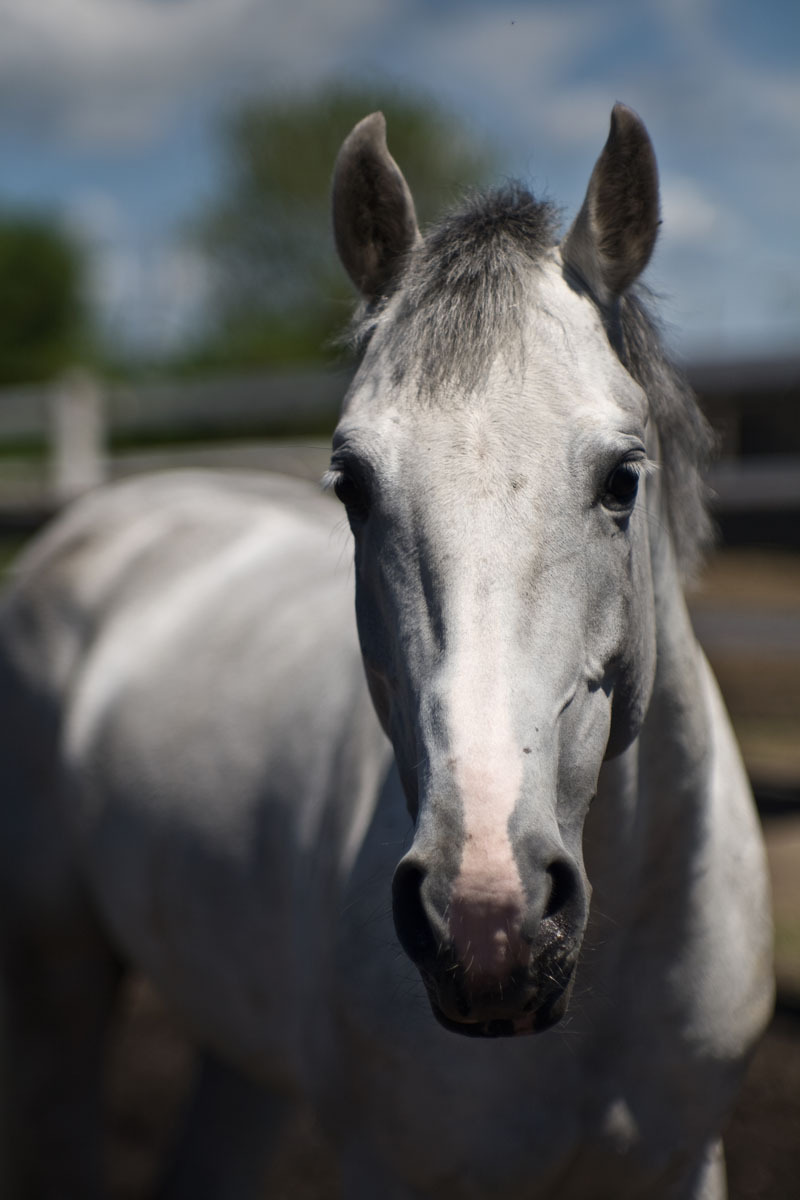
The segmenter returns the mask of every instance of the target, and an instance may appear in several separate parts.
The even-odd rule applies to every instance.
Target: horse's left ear
[[[608,305],[636,280],[650,259],[660,222],[657,165],[649,135],[637,114],[623,104],[616,104],[612,110],[609,136],[592,174],[582,208],[562,243],[562,256],[565,263],[587,284],[601,304]]]
[[[337,158],[333,181],[333,222],[336,245],[342,263],[358,289],[369,300],[375,300],[386,291],[406,254],[420,237],[412,196],[404,177],[388,150],[386,139],[386,123],[382,113],[376,112],[359,122],[344,142]]]

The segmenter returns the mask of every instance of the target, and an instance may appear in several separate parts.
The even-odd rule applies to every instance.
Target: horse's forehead
[[[554,255],[532,273],[519,359],[525,404],[520,407],[537,421],[546,420],[549,411],[559,421],[601,426],[606,421],[614,422],[626,417],[642,425],[646,419],[646,397],[622,365],[610,342],[598,310],[587,294],[569,283],[565,277],[559,258]]]
[[[347,409],[348,418],[365,417],[376,432],[382,430],[391,437],[406,431],[423,429],[434,439],[437,430],[461,438],[471,431],[507,428],[509,434],[523,437],[527,429],[544,435],[548,429],[570,431],[618,425],[620,421],[643,427],[647,419],[647,405],[643,392],[623,367],[610,344],[597,309],[590,299],[566,281],[556,254],[531,272],[526,310],[512,342],[499,343],[497,352],[477,385],[463,386],[455,366],[451,377],[443,371],[441,383],[432,391],[414,371],[395,376],[390,355],[383,356],[378,345],[350,398]]]
[[[570,284],[565,277],[559,260],[548,260],[533,274],[525,330],[526,366],[533,371],[549,370],[563,378],[582,381],[590,378],[624,403],[639,390],[623,367],[610,344],[599,311],[586,292]]]

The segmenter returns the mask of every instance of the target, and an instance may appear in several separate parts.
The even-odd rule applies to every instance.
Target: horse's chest
[[[657,1046],[648,1034],[654,1016],[627,1011],[624,1021],[612,1018],[616,1005],[598,1006],[585,998],[566,1025],[529,1039],[486,1041],[462,1038],[438,1028],[413,969],[396,956],[386,974],[380,969],[382,954],[373,946],[372,971],[361,992],[347,990],[347,1002],[339,1011],[341,1044],[347,1046],[346,1067],[335,1102],[342,1125],[332,1132],[345,1143],[358,1129],[357,1154],[367,1145],[389,1174],[431,1200],[607,1200],[658,1192],[666,1178],[687,1165],[676,1162],[676,1147],[693,1145],[690,1126],[699,1119],[687,1097],[703,1098],[713,1081],[696,1078],[676,1026],[662,1020]],[[379,982],[392,977],[384,997]],[[403,997],[402,1020],[398,1015],[398,995]]]
[[[347,1018],[348,1077],[337,1096],[337,1117],[358,1133],[355,1154],[367,1151],[383,1163],[389,1177],[403,1180],[416,1193],[436,1200],[545,1200],[549,1198],[587,1200],[636,1195],[663,1171],[662,1145],[653,1145],[640,1118],[635,1088],[610,1061],[604,1079],[601,1067],[583,1054],[580,1035],[557,1031],[521,1041],[483,1042],[460,1038],[439,1029],[420,1005],[416,1016],[409,1014],[405,1028],[395,1028],[393,1038],[375,1024],[371,1029],[364,1013],[351,1010]],[[337,1140],[349,1140],[348,1128],[333,1129]]]
[[[360,907],[356,890],[340,941],[337,1045],[344,1050],[332,1093],[322,1098],[322,1108],[332,1115],[335,1140],[348,1143],[358,1130],[354,1153],[365,1147],[384,1165],[390,1178],[402,1179],[421,1196],[451,1200],[541,1200],[636,1195],[663,1171],[663,1148],[680,1142],[681,1097],[670,1104],[662,1068],[670,1056],[670,1030],[659,1024],[662,1050],[657,1064],[643,1050],[654,1014],[642,1014],[641,1024],[622,1004],[614,971],[586,973],[566,1024],[530,1039],[475,1040],[444,1031],[435,1022],[417,971],[395,948],[388,904],[376,913],[374,903]],[[655,1092],[666,1101],[661,1115],[652,1103]],[[660,1076],[654,1089],[653,1070]]]

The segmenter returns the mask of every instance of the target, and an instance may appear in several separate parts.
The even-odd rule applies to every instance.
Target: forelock
[[[558,211],[549,203],[537,200],[522,185],[512,184],[468,197],[464,205],[432,228],[422,243],[414,249],[396,285],[398,304],[380,347],[388,359],[394,382],[413,378],[422,394],[431,395],[445,383],[455,383],[461,391],[477,387],[499,351],[513,351],[521,345],[526,303],[525,279],[555,243],[559,222]],[[376,307],[361,314],[355,332],[356,343],[365,348],[391,296]]]

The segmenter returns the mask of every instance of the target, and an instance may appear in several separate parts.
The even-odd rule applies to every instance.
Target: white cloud
[[[603,6],[510,4],[456,7],[396,0],[297,0],[183,0],[179,3],[129,0],[0,0],[0,122],[20,123],[83,143],[147,142],[192,104],[204,105],[254,89],[307,86],[336,75],[381,77],[463,102],[465,94],[482,97],[485,109],[508,113],[510,126],[524,121],[529,131],[580,143],[592,131],[587,96],[561,82],[570,68],[611,20]]]
[[[0,120],[31,123],[85,142],[145,140],[157,134],[187,102],[261,84],[300,83],[332,69],[365,21],[379,19],[384,8],[378,0],[352,0],[327,6],[316,0],[295,0],[290,4],[264,3],[259,0],[189,0],[168,4],[141,0],[0,0]]]
[[[723,0],[653,0],[654,13],[660,20],[664,37],[673,40],[682,78],[673,81],[676,112],[684,112],[686,104],[692,106],[695,125],[705,136],[722,127],[751,131],[760,125],[773,131],[800,132],[800,80],[796,68],[789,70],[751,54],[746,38],[742,35]],[[785,14],[773,11],[784,7],[764,0],[759,10],[762,22],[773,24],[773,36],[777,42],[786,23]],[[795,38],[795,31],[787,28],[786,37]],[[701,95],[704,103],[696,103]]]
[[[672,243],[690,244],[706,241],[711,238],[720,239],[735,226],[734,216],[708,195],[693,178],[677,176],[668,176],[661,181],[662,214],[664,223],[664,236]]]
[[[124,221],[124,217],[117,200],[107,192],[99,189],[81,189],[68,200],[63,220],[74,237],[91,247],[110,241],[120,236]]]
[[[428,8],[425,21],[399,23],[396,61],[404,63],[404,77],[420,88],[435,86],[437,95],[449,96],[462,109],[479,109],[488,115],[495,129],[501,131],[505,123],[510,142],[519,141],[521,132],[533,148],[556,140],[574,147],[597,137],[598,90],[576,84],[573,77],[576,65],[606,27],[608,17],[601,7],[578,4],[506,5],[487,4],[433,15]],[[608,113],[607,93],[603,92],[599,102],[600,113]]]

